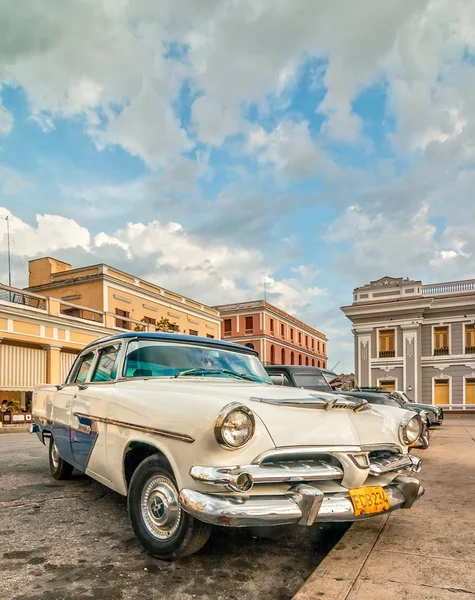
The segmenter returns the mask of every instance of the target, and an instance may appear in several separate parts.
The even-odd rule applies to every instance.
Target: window
[[[274,365],[275,363],[275,349],[274,345],[271,345],[270,350],[270,361],[271,365]]]
[[[394,379],[390,379],[392,380],[380,380],[379,383],[379,387],[387,391],[395,391],[396,389],[396,383]]]
[[[299,332],[298,337],[299,345],[303,344],[302,343],[302,334],[303,333]]]
[[[434,347],[434,356],[447,355],[449,354],[449,326],[441,326],[439,327],[434,327],[434,341],[433,339]]]
[[[474,324],[470,325],[465,325],[465,354],[475,354],[475,325]]]
[[[274,384],[275,385],[294,387],[290,379],[287,374],[283,373],[272,373],[271,375],[270,373],[270,378]]]
[[[156,323],[156,319],[151,317],[145,316],[144,316],[143,321],[145,324],[154,325],[155,327]]]
[[[313,351],[315,348],[315,341],[313,337],[311,340],[311,345]]]
[[[379,330],[379,358],[386,358],[395,357],[395,329],[389,329],[385,330]]]
[[[94,352],[89,352],[83,357],[82,357],[80,365],[75,378],[75,382],[82,383],[86,381],[88,374],[94,358]]]
[[[321,373],[317,372],[297,372],[299,371],[293,373],[293,376],[296,386],[315,390],[330,392],[333,391],[329,384]]]
[[[290,357],[290,364],[293,365],[295,364],[294,356],[294,352],[292,350]]]
[[[290,332],[290,338],[293,343],[294,337],[294,331],[291,327]]]
[[[98,362],[97,363],[91,381],[98,382],[114,380],[116,378],[118,357],[119,351],[119,346],[109,346],[100,350]]]
[[[214,339],[215,336],[210,334],[206,334],[206,337],[209,338]]]
[[[315,359],[312,359],[312,366],[315,366]]]
[[[274,319],[271,318],[270,321],[270,330],[271,334],[274,334]]]
[[[308,349],[308,335],[306,335],[305,338],[305,344]]]
[[[252,343],[248,343],[244,345],[249,348],[254,350],[255,349],[253,344]]]
[[[116,317],[116,327],[124,329],[129,329],[130,327],[130,322],[127,321],[122,319],[117,319]],[[115,314],[122,317],[128,318],[130,317],[130,313],[121,309],[116,308],[115,310]]]
[[[285,362],[286,359],[285,354],[285,350],[286,349],[282,348],[281,353],[281,364],[283,365],[287,364]]]
[[[326,353],[326,347],[325,343],[322,343],[322,354],[325,355]]]
[[[224,319],[223,323],[224,327],[224,336],[231,336],[232,326],[232,324],[231,319]]]
[[[189,331],[189,335],[191,335],[198,336],[198,331],[196,330],[190,329]]]
[[[245,317],[245,329],[246,333],[253,333],[253,316],[247,316],[249,317]]]
[[[303,355],[299,354],[298,364],[301,365],[302,365],[302,356]]]
[[[321,368],[319,367],[321,367],[321,363],[319,359],[317,362],[317,367]]]
[[[305,361],[306,366],[310,365],[309,364],[309,358],[310,357],[306,356]]]
[[[285,337],[285,325],[283,324],[281,324],[280,328],[281,332],[281,336],[284,337]]]

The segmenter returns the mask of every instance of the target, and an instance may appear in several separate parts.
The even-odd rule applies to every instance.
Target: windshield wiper
[[[224,369],[197,368],[196,368],[187,370],[176,373],[175,378],[182,376],[191,375],[215,375],[224,374],[233,376],[240,379],[251,381],[262,381],[254,376],[242,373],[238,373],[230,370]]]

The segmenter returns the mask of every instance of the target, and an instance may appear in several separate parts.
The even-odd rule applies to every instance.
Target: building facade
[[[327,337],[320,332],[265,301],[264,300],[216,306],[222,317],[222,338],[255,349],[259,354],[261,360],[265,365],[282,364],[290,364],[326,367],[327,363]]]
[[[355,345],[355,375],[359,386],[377,386],[392,390],[405,391],[414,401],[440,405],[449,409],[475,410],[475,280],[471,280],[424,285],[419,281],[397,278],[385,277],[354,290],[353,304],[341,308],[345,315],[352,321]]]
[[[165,320],[182,333],[206,337],[219,338],[221,320],[217,310],[191,299],[104,264],[71,269],[71,265],[49,257],[29,261],[29,284],[28,291],[61,299],[62,301],[96,310],[115,317],[115,327],[122,329],[136,328],[135,322],[156,326],[161,320]],[[71,306],[69,315],[80,315],[80,310]]]
[[[63,382],[77,354],[88,344],[99,338],[125,330],[154,331],[165,322],[170,324],[171,328],[188,334],[219,338],[221,321],[218,312],[214,309],[103,264],[72,270],[70,265],[52,258],[43,258],[29,262],[29,288],[25,290],[10,287],[0,284],[0,403],[4,401],[18,403],[19,408],[26,410],[33,390],[37,384]]]

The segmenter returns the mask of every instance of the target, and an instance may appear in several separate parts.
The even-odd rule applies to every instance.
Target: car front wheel
[[[198,551],[207,541],[211,531],[211,527],[187,514],[181,507],[179,499],[179,493],[175,479],[167,463],[157,455],[153,455],[144,460],[137,468],[132,477],[128,493],[128,512],[134,532],[139,542],[147,552],[157,558],[165,560],[173,560],[190,555]]]
[[[65,461],[59,456],[59,452],[53,437],[50,437],[49,446],[49,461],[50,473],[55,479],[60,480],[68,479],[71,477],[74,467]]]

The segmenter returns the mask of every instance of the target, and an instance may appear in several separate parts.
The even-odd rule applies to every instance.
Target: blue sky
[[[76,265],[104,261],[211,304],[261,298],[265,279],[269,300],[329,335],[330,364],[341,360],[346,371],[352,368],[351,329],[338,308],[351,300],[353,288],[385,275],[411,277],[427,282],[475,277],[473,227],[475,223],[475,129],[473,115],[475,101],[475,6],[468,0],[424,0],[410,2],[364,0],[317,3],[310,0],[248,0],[198,3],[187,0],[164,0],[160,3],[38,0],[27,19],[20,5],[0,0],[0,214],[11,218],[14,285],[26,285],[27,260],[48,253]],[[0,220],[0,280],[6,281],[6,242],[4,221]]]

